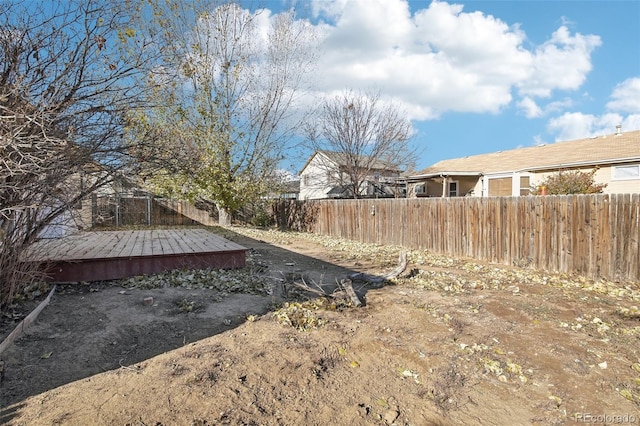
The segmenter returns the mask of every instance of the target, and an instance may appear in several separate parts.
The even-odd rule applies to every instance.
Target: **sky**
[[[261,10],[267,19],[294,5],[299,19],[306,20],[317,29],[321,48],[317,66],[312,78],[314,95],[331,96],[346,90],[378,91],[382,100],[392,101],[406,112],[414,128],[410,146],[417,152],[416,172],[441,160],[614,133],[618,124],[623,131],[640,130],[640,0],[466,0],[456,1],[404,0],[249,0],[240,2]],[[283,168],[297,174],[312,152],[296,152],[288,156]]]
[[[424,169],[440,160],[614,133],[618,124],[625,131],[640,130],[640,0],[492,1],[468,0],[459,2],[390,0],[299,0],[294,2],[300,19],[307,19],[321,31],[322,49],[314,78],[315,88],[320,94],[331,95],[346,89],[378,91],[383,99],[392,100],[406,112],[414,128],[411,144],[418,154],[416,170]],[[291,5],[294,0],[268,0],[261,5],[274,13]],[[297,166],[302,167],[306,157]]]

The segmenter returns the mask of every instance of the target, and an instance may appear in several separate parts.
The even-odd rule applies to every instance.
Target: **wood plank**
[[[155,231],[143,230],[139,231],[115,231],[95,232],[69,237],[59,240],[49,240],[37,243],[33,251],[41,253],[32,259],[41,261],[48,260],[80,260],[94,258],[134,257],[141,256],[190,253],[246,250],[242,246],[219,237],[205,230],[196,231],[188,230],[183,234],[168,230]]]
[[[316,202],[318,214],[314,227],[318,233],[380,244],[401,244],[408,248],[418,248],[446,254],[504,263],[522,262],[544,270],[584,274],[595,278],[636,279],[640,276],[639,195],[627,196],[610,196],[606,194],[562,196],[427,198],[371,200],[329,200]],[[372,217],[369,208],[374,205],[377,213]]]
[[[71,281],[84,281],[110,279],[124,277],[128,274],[155,273],[174,268],[188,267],[206,267],[211,264],[221,268],[232,267],[243,267],[245,263],[245,248],[205,230],[163,230],[153,231],[113,231],[84,233],[56,241],[44,241],[36,244],[43,248],[50,249],[65,247],[66,251],[50,250],[44,255],[36,250],[32,261],[45,261],[52,266],[50,272],[54,280]],[[68,248],[79,247],[82,241],[81,251]],[[94,248],[88,249],[90,243]],[[97,257],[86,257],[92,254]]]
[[[628,276],[631,281],[640,281],[640,194],[633,194],[630,201],[631,205],[630,214],[631,220],[631,224],[629,232],[630,238],[630,256],[628,270]]]

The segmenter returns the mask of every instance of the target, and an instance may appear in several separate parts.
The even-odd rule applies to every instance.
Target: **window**
[[[415,187],[415,193],[418,194],[423,194],[426,192],[425,189],[425,185],[424,183],[422,184],[416,184]]]
[[[458,196],[458,187],[459,182],[457,181],[450,181],[448,184],[448,195],[449,197],[453,197]]]
[[[488,178],[488,196],[512,196],[512,177],[504,177],[502,178]]]
[[[613,166],[613,180],[625,180],[640,179],[640,164],[635,165]]]
[[[528,176],[521,176],[520,179],[520,194],[521,196],[525,196],[530,194],[531,190],[530,185],[531,187],[530,177]]]

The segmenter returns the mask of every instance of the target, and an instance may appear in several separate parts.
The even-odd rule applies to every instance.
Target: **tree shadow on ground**
[[[248,267],[271,278],[273,285],[271,295],[230,294],[220,299],[214,290],[177,288],[129,289],[107,282],[67,284],[54,294],[49,305],[42,312],[35,323],[0,357],[5,363],[5,377],[0,386],[0,418],[4,422],[9,421],[17,411],[17,404],[29,397],[66,384],[104,372],[133,366],[155,356],[233,329],[244,322],[249,315],[265,315],[285,301],[317,297],[291,288],[285,283],[297,274],[329,293],[335,289],[336,281],[358,271],[320,259],[328,250],[311,244],[303,248],[304,254],[247,237],[226,229],[222,236],[247,248]],[[367,285],[354,286],[360,300],[364,300]],[[2,339],[13,330],[6,322],[0,332]],[[193,308],[189,310],[181,308],[181,304]],[[149,297],[153,298],[153,304],[148,304]]]

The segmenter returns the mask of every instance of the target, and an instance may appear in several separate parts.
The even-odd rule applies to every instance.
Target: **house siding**
[[[458,196],[468,196],[472,195],[476,193],[476,185],[478,181],[477,177],[470,178],[468,177],[461,177],[457,179],[459,183],[459,189]]]
[[[640,193],[640,177],[631,179],[614,179],[614,167],[622,164],[616,164],[609,167],[599,169],[595,176],[599,182],[607,183],[607,186],[604,190],[605,193]],[[632,165],[640,166],[640,162],[638,163],[631,163],[625,164],[625,166]]]
[[[607,184],[602,193],[606,194],[629,193],[640,193],[640,179],[617,180],[613,179],[613,171],[614,167],[622,164],[616,164],[612,165],[602,166],[598,167],[594,175],[594,182],[597,184]],[[558,171],[547,171],[545,172],[539,172],[534,174],[532,180],[532,186],[538,186],[549,177],[558,173]],[[573,171],[579,171],[585,173],[589,173],[593,170],[593,166],[586,168],[580,168],[570,169]]]
[[[331,190],[336,187],[348,185],[351,181],[343,167],[322,152],[316,152],[306,164],[300,174],[300,187],[299,200],[305,200],[324,199],[329,198]],[[373,169],[360,185],[358,189],[358,196],[376,196],[373,186],[368,182],[388,182],[398,177],[400,172],[393,170]]]
[[[552,175],[558,174],[560,170],[543,170],[545,171],[515,172],[509,175],[502,173],[493,175],[489,174],[479,178],[449,176],[449,180],[459,181],[459,195],[482,196],[523,196],[530,195],[531,189],[535,188]],[[578,171],[589,174],[595,167],[594,180],[595,184],[607,184],[602,192],[606,194],[631,193],[640,193],[640,178],[622,179],[613,178],[614,167],[622,165],[627,166],[637,164],[640,168],[640,163],[617,163],[610,165],[604,165],[565,169],[571,171]],[[425,193],[415,195],[413,191],[410,196],[427,197],[442,197],[442,178],[433,178],[425,181],[412,183],[412,188],[423,184],[425,188]]]
[[[335,184],[339,181],[341,177],[335,163],[321,153],[316,153],[308,162],[300,174],[300,189],[299,198],[302,200],[310,200],[327,198],[327,194]]]
[[[609,182],[608,186],[602,192],[612,194],[615,193],[636,193],[640,192],[640,180],[627,180],[625,181],[613,181]]]
[[[329,185],[327,177],[326,168],[314,163],[310,163],[305,170],[300,176],[301,177],[300,192],[300,199],[303,200],[319,199],[326,198],[329,189]]]

